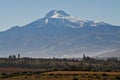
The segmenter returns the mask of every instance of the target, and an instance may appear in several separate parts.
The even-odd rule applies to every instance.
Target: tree
[[[18,54],[18,58],[20,58],[20,54]]]
[[[12,59],[16,59],[16,56],[14,55],[12,55]]]
[[[9,54],[9,60],[13,59],[12,58],[11,54],[10,56]]]

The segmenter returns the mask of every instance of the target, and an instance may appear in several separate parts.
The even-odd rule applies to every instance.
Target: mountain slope
[[[120,55],[120,49],[116,49],[118,50],[114,50],[104,53],[103,53],[97,56],[97,57],[102,58],[112,58],[110,57],[117,58],[118,57],[119,59]]]
[[[97,22],[85,20],[81,20],[78,18],[71,16],[63,11],[61,10],[51,10],[50,12],[46,14],[46,16],[42,18],[31,23],[21,27],[17,26],[10,29],[6,31],[2,32],[0,32],[0,52],[2,56],[4,56],[10,54],[17,54],[19,53],[24,56],[40,57],[41,56],[46,57],[50,57],[54,56],[59,57],[78,57],[85,53],[89,55],[92,55],[93,53],[97,53],[112,49],[120,48],[120,35],[119,37],[120,32],[120,28],[119,26],[115,26],[102,22]]]

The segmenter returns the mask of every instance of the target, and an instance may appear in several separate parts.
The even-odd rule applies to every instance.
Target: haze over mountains
[[[94,55],[98,55],[98,53],[102,53],[110,50],[119,49],[120,47],[120,26],[116,26],[112,25],[102,22],[98,22],[86,20],[82,20],[78,18],[71,16],[65,12],[61,10],[52,10],[46,14],[45,17],[42,18],[31,23],[21,27],[17,26],[11,28],[5,31],[1,32],[0,33],[0,56],[8,56],[8,54],[21,54],[22,56],[39,57],[54,57],[52,56],[59,57],[80,57],[83,55],[81,54]]]
[[[120,58],[120,49],[116,49],[118,50],[113,50],[108,52],[102,53],[104,54],[97,55],[97,57],[102,58],[112,58],[110,57],[115,58]]]

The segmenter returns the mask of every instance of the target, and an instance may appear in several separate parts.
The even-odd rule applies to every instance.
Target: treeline
[[[55,71],[120,71],[120,60],[119,60],[115,58],[109,58],[106,60],[99,60],[92,58],[91,58],[87,56],[87,58],[84,54],[83,59],[67,59],[63,58],[65,59],[55,58],[46,59],[44,58],[30,58],[28,57],[20,58],[20,55],[18,55],[18,57],[11,55],[13,56],[9,56],[8,58],[0,58],[0,68],[10,68],[8,67],[17,68],[22,68],[37,69],[43,69]]]

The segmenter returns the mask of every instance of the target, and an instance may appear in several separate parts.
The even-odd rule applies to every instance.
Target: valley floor
[[[53,71],[47,72],[43,70],[41,71],[43,71],[42,73],[39,69],[38,71],[33,69],[32,70],[28,69],[30,70],[26,69],[22,69],[20,73],[20,71],[18,72],[15,71],[15,68],[12,73],[7,72],[7,71],[11,69],[5,69],[4,70],[4,71],[6,70],[6,72],[5,72],[3,73],[5,74],[1,73],[0,80],[120,80],[120,72],[95,72],[79,71]],[[0,69],[1,70],[3,70],[3,69]]]

